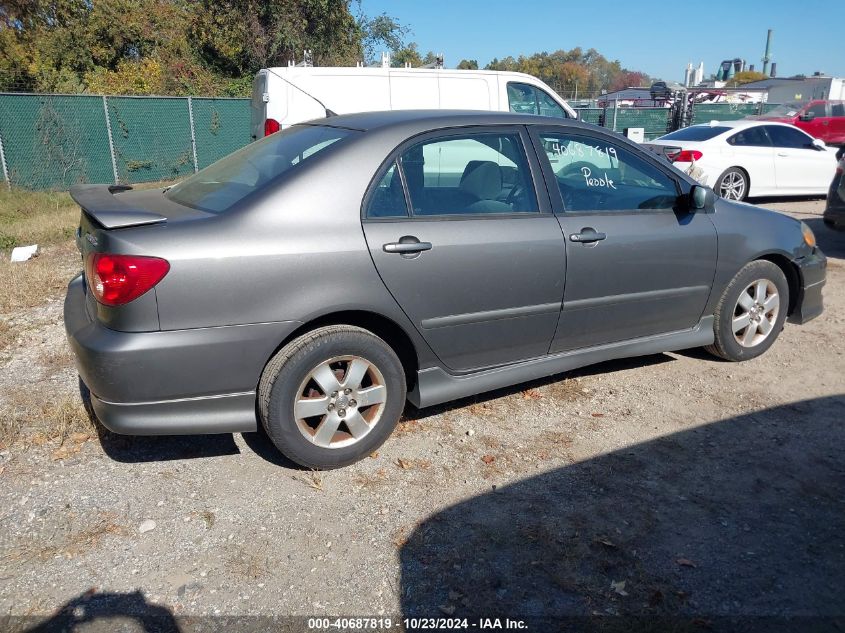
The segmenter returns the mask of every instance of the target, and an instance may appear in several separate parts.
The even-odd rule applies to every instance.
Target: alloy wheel
[[[747,348],[754,347],[764,341],[772,332],[779,313],[780,299],[777,288],[772,281],[765,279],[759,279],[746,287],[740,294],[734,310],[734,315],[732,321],[732,331],[737,342],[742,346]]]
[[[719,184],[719,195],[723,198],[731,200],[740,201],[744,198],[746,187],[746,179],[740,172],[732,171],[725,175]]]
[[[294,406],[294,416],[297,426],[304,437],[317,446],[333,449],[352,445],[370,433],[381,418],[385,407],[387,391],[382,373],[373,363],[359,356],[344,356],[330,359],[319,364],[310,371],[300,386]]]

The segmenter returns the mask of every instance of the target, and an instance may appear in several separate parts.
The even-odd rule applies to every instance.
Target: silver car
[[[576,121],[504,113],[397,111],[339,116],[295,126],[257,141],[168,189],[134,191],[124,186],[80,185],[70,192],[83,211],[77,240],[86,271],[70,282],[65,305],[66,330],[98,419],[113,432],[132,434],[187,434],[255,431],[260,424],[287,457],[313,469],[343,466],[370,454],[391,434],[408,400],[420,408],[610,359],[704,346],[722,358],[737,361],[757,357],[771,347],[787,319],[801,324],[821,313],[826,261],[805,224],[776,213],[715,198],[713,192],[617,134]]]

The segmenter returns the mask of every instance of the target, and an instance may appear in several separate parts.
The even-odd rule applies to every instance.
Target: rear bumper
[[[81,379],[91,392],[91,404],[100,421],[113,432],[144,435],[242,432],[256,429],[255,390],[264,365],[281,342],[301,324],[295,321],[169,331],[141,332],[121,332],[109,329],[89,316],[85,306],[85,291],[83,281],[81,275],[69,283],[64,306],[65,329]]]
[[[827,196],[827,201],[825,210],[823,216],[824,223],[830,228],[837,230],[845,230],[845,189],[842,185],[843,175],[837,174],[834,179]]]
[[[789,318],[789,323],[803,324],[820,315],[823,310],[822,288],[826,282],[826,274],[827,258],[817,247],[813,253],[794,261],[799,271],[800,289],[798,299],[794,309]]]
[[[132,435],[177,435],[249,432],[257,430],[257,420],[255,406],[255,392],[145,403],[115,403],[104,401],[91,393],[91,405],[99,421],[108,429],[114,433]]]

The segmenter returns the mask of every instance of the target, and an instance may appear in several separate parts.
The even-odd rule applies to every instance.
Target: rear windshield
[[[660,140],[697,141],[706,141],[731,130],[730,127],[722,126],[699,125],[680,129],[660,137]]]
[[[190,207],[213,213],[223,213],[248,196],[262,189],[282,174],[297,167],[328,147],[358,132],[323,126],[295,126],[256,141],[220,160],[174,186],[167,191],[166,196],[175,202]]]

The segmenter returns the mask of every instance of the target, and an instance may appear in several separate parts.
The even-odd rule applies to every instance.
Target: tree
[[[551,53],[541,52],[527,57],[494,59],[485,67],[491,70],[516,71],[534,75],[564,94],[573,94],[577,90],[581,94],[597,94],[600,89],[610,90],[631,85],[648,85],[651,79],[644,73],[623,68],[618,60],[608,60],[595,49],[589,48],[586,52],[577,47],[568,51],[560,50]]]
[[[394,59],[402,50],[406,56],[411,54],[409,50],[412,45],[416,50],[416,44],[405,46],[404,39],[409,32],[408,28],[403,26],[394,18],[384,14],[369,19],[360,12],[357,21],[361,37],[361,44],[364,64],[371,64],[378,61],[377,57],[378,49],[389,51]]]
[[[457,66],[457,69],[468,70],[476,70],[479,68],[477,60],[473,59],[468,60],[466,59],[462,59]]]
[[[119,92],[133,94],[249,94],[252,77],[259,68],[287,64],[289,60],[301,60],[305,50],[311,51],[315,65],[354,65],[381,44],[396,52],[402,48],[408,29],[386,14],[370,18],[362,14],[352,15],[353,0],[0,0],[0,90],[75,92]]]
[[[412,67],[419,67],[423,65],[423,60],[418,50],[418,45],[414,42],[411,43],[394,52],[391,57],[391,65],[394,67],[405,67],[406,64]]]
[[[756,71],[742,71],[735,74],[734,77],[729,80],[728,83],[734,86],[745,84],[766,79],[769,77],[763,73]]]

